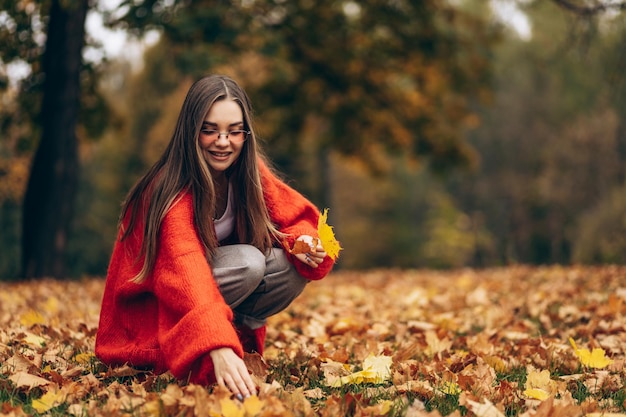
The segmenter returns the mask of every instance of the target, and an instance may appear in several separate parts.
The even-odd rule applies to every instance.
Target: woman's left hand
[[[317,268],[320,263],[322,263],[327,254],[317,238],[317,246],[313,247],[313,237],[306,235],[302,235],[296,240],[302,241],[308,244],[312,249],[307,253],[299,254],[295,255],[297,259],[311,267]]]

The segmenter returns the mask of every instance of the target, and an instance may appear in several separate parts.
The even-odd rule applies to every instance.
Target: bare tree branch
[[[621,11],[626,10],[626,2],[599,1],[592,5],[584,5],[578,4],[571,0],[551,0],[556,4],[561,7],[581,16],[590,16],[605,12],[612,10],[617,11]]]

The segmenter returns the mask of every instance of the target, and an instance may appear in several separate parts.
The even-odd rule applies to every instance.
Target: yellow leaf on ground
[[[570,336],[569,340],[573,348],[576,355],[584,366],[600,369],[604,368],[613,363],[613,361],[605,356],[605,351],[600,348],[595,348],[591,352],[587,349],[579,349],[576,344],[574,340]]]
[[[383,355],[379,356],[370,355],[364,360],[363,364],[364,370],[369,370],[375,373],[377,379],[376,383],[381,383],[389,379],[391,375],[392,357]]]
[[[551,396],[549,393],[541,389],[533,388],[529,388],[524,391],[524,395],[529,398],[538,400],[542,401],[545,400]]]
[[[93,352],[85,352],[77,355],[76,355],[75,359],[77,363],[82,364],[87,364],[91,363],[92,360],[96,358]]]
[[[532,370],[527,374],[526,388],[523,394],[530,398],[540,400],[542,401],[556,394],[557,392],[557,385],[555,381],[551,380],[549,370],[543,370],[540,372]]]
[[[234,401],[229,398],[225,398],[220,400],[221,413],[223,417],[245,417],[245,412],[244,408]]]
[[[56,314],[59,310],[59,300],[55,297],[49,297],[44,305],[44,307],[45,311],[52,314]]]
[[[255,416],[260,413],[264,406],[264,402],[259,399],[258,396],[250,396],[244,400],[243,405],[244,410],[247,417],[251,417]]]
[[[62,404],[65,400],[65,394],[58,390],[51,390],[44,394],[41,398],[32,401],[32,406],[38,413],[42,413],[46,412],[52,408]]]
[[[38,312],[33,310],[29,310],[27,313],[23,314],[20,318],[20,323],[25,326],[28,327],[32,327],[33,325],[40,324],[44,324],[45,320],[43,316]]]
[[[348,384],[361,384],[366,383],[381,384],[388,380],[391,376],[391,370],[392,358],[389,356],[378,356],[370,355],[363,361],[363,370],[342,377],[332,381],[329,385],[333,387],[339,387]]]

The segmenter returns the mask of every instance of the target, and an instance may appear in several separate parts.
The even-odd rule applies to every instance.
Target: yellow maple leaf
[[[540,400],[542,401],[557,393],[557,383],[550,378],[550,373],[547,369],[540,372],[532,370],[528,373],[524,394],[529,398]]]
[[[59,310],[59,300],[55,297],[52,297],[48,298],[44,306],[46,312],[50,314],[54,314],[58,312]]]
[[[524,395],[529,398],[538,400],[542,401],[545,400],[551,396],[549,393],[541,389],[535,388],[528,388],[524,391]]]
[[[255,416],[260,413],[264,406],[264,402],[259,399],[257,395],[253,395],[245,399],[243,403],[243,407],[245,411],[245,416]]]
[[[585,366],[592,368],[600,369],[604,368],[614,362],[605,356],[605,351],[600,348],[594,348],[591,352],[587,349],[579,349],[576,344],[574,340],[570,336],[569,341],[573,348],[576,355],[579,359],[581,363]]]
[[[245,417],[245,412],[244,408],[234,401],[229,398],[225,398],[220,400],[221,413],[223,417]]]
[[[391,376],[391,371],[392,357],[383,355],[379,356],[369,355],[364,361],[362,370],[334,380],[330,385],[333,387],[339,387],[348,384],[361,384],[366,383],[381,384],[388,380]]]
[[[34,325],[39,324],[44,324],[45,320],[43,316],[38,312],[34,310],[31,310],[21,316],[20,319],[20,323],[25,326],[30,328]]]
[[[51,390],[46,393],[39,399],[33,400],[32,405],[33,409],[39,413],[44,413],[54,407],[61,405],[65,400],[65,394],[58,390]]]
[[[79,354],[75,356],[75,361],[80,364],[87,365],[91,363],[92,359],[94,359],[96,355],[92,352],[85,352]]]
[[[370,370],[376,374],[376,379],[375,383],[381,383],[385,381],[391,377],[391,373],[392,357],[383,355],[379,356],[370,355],[364,360],[363,364],[364,370]]]
[[[334,261],[339,256],[339,252],[343,249],[342,248],[339,243],[336,239],[333,231],[333,227],[327,224],[328,209],[326,208],[320,216],[318,220],[318,233],[322,246],[330,258],[331,257]]]
[[[500,357],[493,355],[488,355],[483,358],[487,364],[493,368],[496,372],[504,372],[507,368],[507,367],[505,363]]]

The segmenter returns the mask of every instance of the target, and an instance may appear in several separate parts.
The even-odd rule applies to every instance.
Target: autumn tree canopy
[[[23,255],[36,262],[53,259],[58,272],[73,254],[108,252],[109,246],[83,244],[102,238],[102,223],[115,223],[105,216],[96,217],[90,205],[103,201],[100,214],[117,211],[120,190],[104,198],[101,187],[127,189],[159,150],[158,141],[168,140],[168,120],[177,112],[184,84],[208,72],[226,72],[239,79],[253,98],[259,130],[272,159],[293,178],[318,205],[325,208],[336,196],[329,155],[341,154],[377,172],[383,172],[403,190],[385,186],[399,200],[394,208],[377,208],[379,216],[391,216],[397,223],[389,233],[407,253],[401,254],[383,238],[378,243],[408,263],[422,248],[413,246],[416,230],[430,230],[424,240],[456,241],[455,245],[428,244],[430,254],[445,254],[443,265],[451,265],[447,254],[463,253],[464,262],[471,258],[470,239],[488,241],[488,234],[520,233],[519,246],[534,246],[537,241],[525,232],[531,224],[540,231],[559,230],[548,239],[561,259],[568,259],[572,236],[560,233],[563,224],[576,225],[578,194],[562,192],[537,205],[525,194],[536,158],[528,157],[511,184],[489,167],[478,174],[495,176],[473,183],[487,214],[495,212],[496,188],[520,198],[510,204],[523,213],[514,224],[505,216],[482,224],[498,229],[448,234],[457,222],[477,207],[452,187],[424,194],[419,202],[414,178],[398,161],[441,173],[458,166],[495,167],[499,162],[484,158],[499,154],[476,145],[504,144],[495,124],[500,123],[486,109],[503,98],[493,93],[513,78],[494,67],[496,61],[510,59],[495,48],[510,41],[491,17],[490,2],[466,0],[460,2],[375,0],[370,2],[297,0],[286,2],[259,0],[244,2],[161,0],[126,1],[107,15],[108,24],[137,35],[154,28],[161,34],[159,44],[146,54],[143,72],[123,77],[118,91],[100,72],[106,67],[110,78],[122,76],[112,68],[81,61],[77,87],[63,88],[66,100],[42,110],[45,85],[62,86],[43,58],[46,50],[55,56],[55,64],[68,64],[70,55],[44,45],[52,39],[54,1],[25,0],[19,2],[0,0],[0,48],[0,90],[3,105],[0,109],[0,204],[2,228],[0,244],[8,255],[0,260],[0,269],[15,272],[14,260]],[[554,0],[513,2],[539,23],[557,10],[579,22],[584,19],[590,34],[602,34],[600,59],[609,68],[622,68],[622,55],[609,52],[621,41],[598,29],[605,11],[617,14],[625,7],[621,1]],[[121,139],[102,144],[117,150],[75,172],[81,190],[79,215],[58,216],[73,209],[40,200],[46,193],[36,191],[58,189],[50,195],[61,195],[75,185],[36,167],[75,166],[78,153],[42,151],[38,162],[33,157],[37,148],[44,145],[69,150],[105,133]],[[510,88],[517,111],[505,111],[502,117],[525,116],[534,99],[528,92],[549,95],[552,79],[539,74],[548,58],[530,52],[530,45],[525,52],[537,83],[527,90]],[[559,184],[558,166],[573,166],[577,159],[563,151],[546,151],[545,169],[538,174],[537,184]],[[575,80],[585,72],[572,66],[561,79],[568,97],[584,90],[586,85]],[[29,71],[18,83],[9,80],[7,65],[21,65]],[[24,206],[29,167],[38,184]],[[534,219],[548,204],[551,218],[549,228]],[[533,145],[545,143],[545,129],[536,128]],[[562,100],[541,115],[547,119],[569,101]],[[538,51],[558,37],[535,39]],[[615,87],[611,107],[619,108],[623,100]],[[594,132],[582,117],[578,131]],[[526,68],[510,60],[516,77]],[[57,2],[67,12],[79,2]],[[60,36],[82,44],[82,34]],[[623,142],[624,123],[618,123],[618,144]],[[558,24],[554,33],[570,33],[569,27]],[[471,139],[478,126],[489,135]],[[68,119],[59,114],[77,108],[77,114]],[[383,261],[392,259],[388,252],[376,251]],[[596,112],[613,121],[611,110]],[[88,256],[76,256],[75,269],[80,265]],[[108,93],[110,106],[105,105],[101,92]],[[16,250],[15,242],[24,239],[25,247]],[[116,158],[115,167],[100,164]],[[563,59],[564,65],[576,65],[576,61]],[[612,184],[610,175],[598,182]],[[53,121],[64,128],[50,130]],[[53,92],[48,96],[59,100],[62,95]],[[518,119],[520,130],[530,127]],[[553,136],[571,137],[555,130]],[[72,198],[63,197],[56,201],[72,202]],[[116,173],[106,178],[97,172]],[[99,4],[85,3],[93,11]],[[611,125],[600,123],[604,133]],[[424,229],[422,221],[435,222]],[[107,255],[98,255],[100,266]],[[537,10],[551,5],[550,12]],[[67,241],[68,247],[53,247]],[[331,210],[331,217],[343,210]]]

